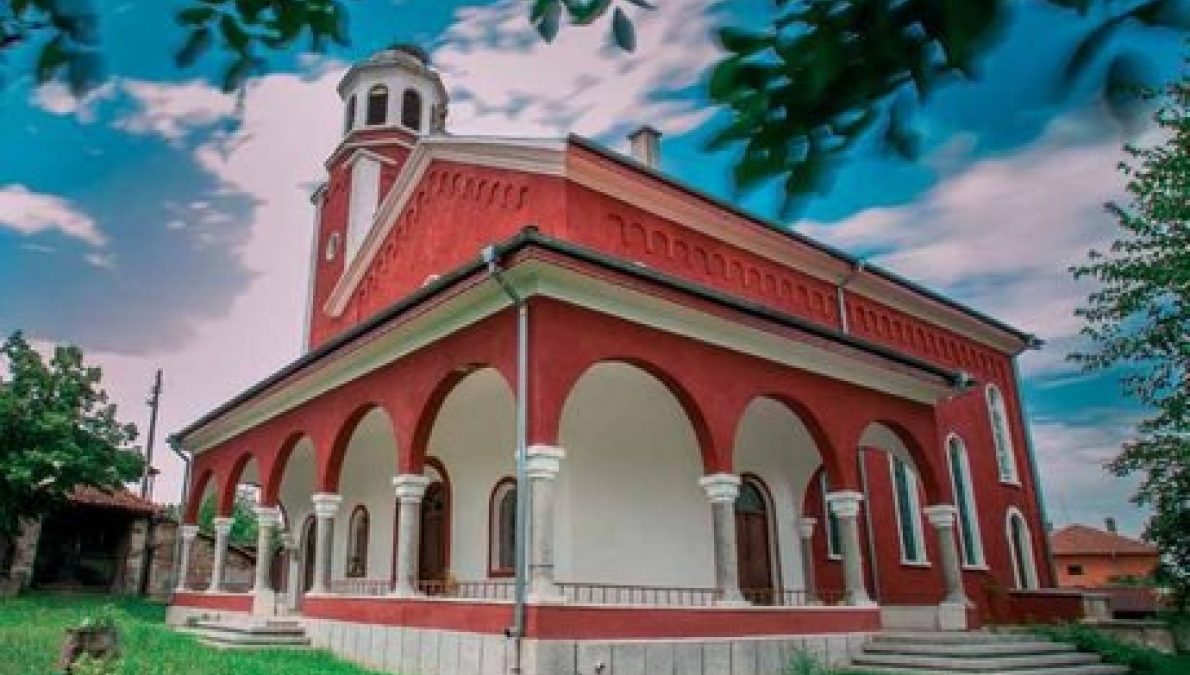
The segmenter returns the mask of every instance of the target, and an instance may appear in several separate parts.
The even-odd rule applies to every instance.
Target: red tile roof
[[[83,505],[147,514],[156,513],[160,507],[152,502],[141,498],[125,489],[120,489],[109,494],[92,487],[80,486],[75,489],[68,499],[73,503]]]
[[[1150,544],[1113,533],[1082,525],[1071,525],[1050,534],[1053,555],[1075,555],[1098,554],[1131,555],[1158,555],[1158,549]]]

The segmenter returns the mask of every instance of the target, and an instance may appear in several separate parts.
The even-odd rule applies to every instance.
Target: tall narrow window
[[[422,108],[421,97],[419,93],[412,89],[406,89],[403,93],[402,97],[401,124],[407,128],[416,131],[421,131]]]
[[[838,518],[831,509],[827,497],[830,491],[830,487],[825,470],[823,470],[820,481],[822,494],[823,498],[826,528],[827,551],[830,558],[837,558],[841,557],[841,536]]]
[[[1025,519],[1018,509],[1011,507],[1007,515],[1007,535],[1013,566],[1015,584],[1018,589],[1033,589],[1038,587],[1037,573],[1033,552],[1031,536]]]
[[[356,96],[352,95],[348,100],[345,108],[344,133],[350,132],[353,129],[355,121],[356,101]]]
[[[516,484],[514,478],[508,477],[500,480],[493,491],[490,506],[490,568],[489,572],[491,576],[510,576],[514,575],[515,561]]]
[[[369,531],[369,516],[365,506],[359,505],[353,511],[349,522],[347,554],[346,576],[356,578],[365,577],[367,572],[367,562]]]
[[[382,85],[376,85],[370,89],[368,93],[365,124],[371,126],[377,126],[386,124],[388,102],[388,88]]]
[[[971,566],[980,566],[984,564],[983,552],[974,498],[971,487],[970,473],[965,444],[958,436],[952,435],[947,442],[949,465],[954,497],[958,512],[959,524],[960,546],[964,564]]]
[[[890,454],[890,468],[892,480],[903,563],[921,564],[926,562],[920,505],[916,475],[906,462],[895,456]]]
[[[989,384],[986,389],[986,396],[990,422],[992,430],[1000,481],[1014,483],[1018,482],[1017,472],[1007,414],[1003,397],[999,389],[994,384]]]

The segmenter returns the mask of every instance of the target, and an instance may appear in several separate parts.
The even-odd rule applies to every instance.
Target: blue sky
[[[663,168],[682,180],[724,197],[733,197],[726,179],[732,155],[704,153],[702,143],[718,121],[701,92],[702,72],[717,54],[707,31],[724,21],[742,22],[759,15],[760,0],[718,4],[695,0],[660,0],[658,13],[638,14],[639,50],[631,57],[610,49],[605,29],[566,29],[552,46],[533,38],[522,0],[486,4],[422,0],[363,0],[351,3],[353,46],[316,57],[294,53],[273,57],[272,72],[251,81],[242,105],[217,91],[218,60],[179,72],[170,56],[184,36],[169,17],[177,1],[100,2],[111,81],[80,102],[55,85],[37,88],[26,78],[9,78],[0,100],[0,332],[21,328],[40,341],[77,341],[104,367],[109,387],[130,421],[144,423],[143,399],[155,367],[167,369],[163,427],[170,432],[298,355],[312,213],[307,197],[337,139],[341,114],[333,86],[348,63],[398,39],[426,46],[452,94],[449,128],[454,132],[556,137],[575,130],[623,150],[625,133],[647,122],[665,131]],[[1077,341],[1073,309],[1087,293],[1064,270],[1113,234],[1100,205],[1121,190],[1115,168],[1125,136],[1094,97],[1100,62],[1065,97],[1056,93],[1062,59],[1097,17],[1082,18],[1032,1],[1017,3],[1002,40],[982,65],[980,81],[947,86],[932,99],[916,120],[924,141],[922,161],[909,163],[862,152],[847,164],[827,196],[811,200],[788,225],[843,247],[1046,338],[1047,349],[1024,356],[1020,364],[1052,519],[1059,524],[1118,516],[1126,530],[1138,532],[1143,516],[1127,503],[1130,483],[1108,478],[1101,469],[1141,412],[1119,396],[1113,378],[1080,376],[1063,359]],[[1126,30],[1108,49],[1136,49],[1148,55],[1159,76],[1173,77],[1179,64],[1179,36],[1155,31]],[[764,216],[776,216],[773,192],[744,195],[743,204]],[[165,460],[160,499],[176,494],[178,466]],[[15,73],[33,56],[19,51],[8,56]]]

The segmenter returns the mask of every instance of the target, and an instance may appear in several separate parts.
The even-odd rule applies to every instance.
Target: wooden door
[[[767,501],[761,492],[762,488],[752,481],[748,480],[742,484],[735,510],[739,582],[745,598],[756,604],[774,604],[773,573],[769,535],[769,521]]]
[[[419,549],[419,579],[424,581],[443,582],[446,578],[448,546],[449,501],[444,484],[439,481],[428,486],[423,500],[421,514],[421,537]]]

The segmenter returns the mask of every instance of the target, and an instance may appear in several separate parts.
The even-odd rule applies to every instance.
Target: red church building
[[[1039,343],[1034,337],[881,269],[678,183],[658,170],[659,134],[646,126],[632,136],[632,156],[623,156],[581,137],[542,140],[447,134],[447,89],[417,49],[393,47],[351,67],[338,87],[345,109],[343,138],[326,162],[328,177],[312,196],[315,213],[305,355],[181,431],[172,439],[193,456],[187,537],[204,497],[218,501],[217,557],[208,586],[177,588],[169,615],[178,624],[198,614],[240,620],[281,615],[300,620],[315,643],[372,666],[409,675],[488,673],[635,673],[633,663],[700,661],[702,670],[728,675],[727,663],[749,658],[754,673],[776,675],[796,648],[839,662],[874,632],[892,628],[960,630],[1047,613],[1077,615],[1079,598],[1052,590],[1041,504],[1013,359]],[[220,569],[237,485],[259,485],[260,561],[280,530],[288,552],[284,575],[260,564],[253,589],[228,587]]]

